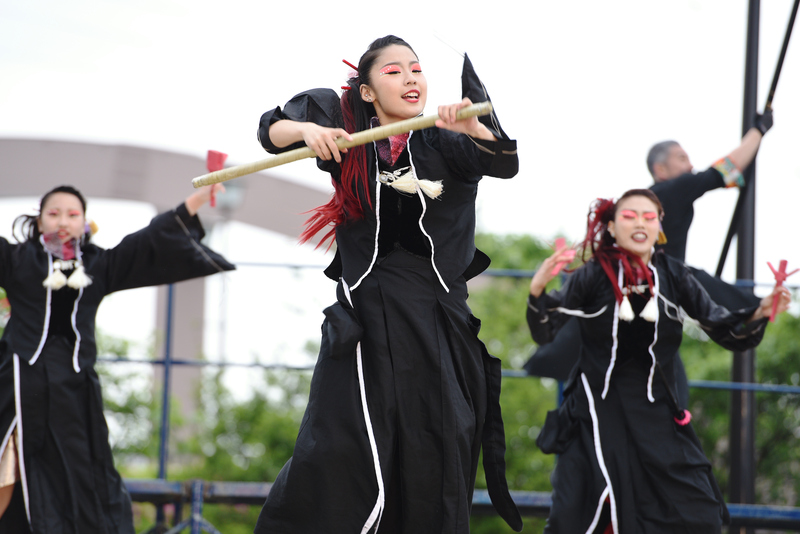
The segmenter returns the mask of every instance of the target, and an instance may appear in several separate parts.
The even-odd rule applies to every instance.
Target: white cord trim
[[[365,388],[362,359],[361,342],[359,341],[356,348],[357,360],[357,369],[362,409],[367,430],[368,437],[373,458],[373,462],[378,486],[378,494],[376,503],[367,520],[361,530],[361,534],[366,534],[374,527],[376,532],[378,529],[385,503],[385,494],[382,475],[382,471],[375,438],[368,407]],[[351,298],[350,289],[343,278],[342,283],[345,294],[349,303],[353,308],[353,303]]]
[[[609,305],[604,305],[601,309],[594,313],[589,314],[584,312],[580,310],[574,310],[566,308],[560,307],[556,307],[548,311],[557,311],[563,314],[573,316],[585,318],[593,318],[598,316],[604,313],[607,309]]]
[[[655,400],[653,394],[653,383],[657,361],[654,349],[658,339],[658,330],[660,314],[657,314],[654,324],[654,335],[652,343],[648,346],[648,351],[652,358],[652,362],[647,384],[647,398],[653,404]],[[648,266],[651,270],[653,274],[653,295],[651,296],[655,301],[657,306],[659,298],[659,278],[657,270],[652,264],[652,262],[648,262]]]
[[[596,528],[603,510],[603,506],[605,499],[609,494],[609,489],[610,488],[606,487],[601,494],[597,505],[595,514],[593,518],[592,522],[587,530],[587,534],[592,534]]]
[[[436,265],[435,258],[435,247],[433,238],[428,233],[425,229],[423,222],[427,209],[425,197],[421,190],[417,188],[417,193],[420,199],[422,207],[422,213],[419,219],[419,228],[429,241],[431,248],[431,265],[440,283],[447,293],[450,291],[448,287],[445,283]],[[411,152],[410,143],[411,138],[414,133],[412,130],[409,134],[407,145],[410,165],[412,174],[416,177],[416,171]]]
[[[376,227],[374,239],[374,246],[373,255],[370,264],[365,272],[361,276],[352,286],[353,287],[347,289],[348,293],[348,300],[350,289],[355,290],[361,283],[371,272],[377,259],[377,257],[379,250],[379,238],[381,222],[380,215],[380,205],[381,187],[379,167],[377,152],[377,147],[375,150],[375,167],[376,171],[375,178],[375,203]],[[345,280],[343,276],[341,280]],[[373,146],[375,143],[373,140]]]
[[[594,398],[592,392],[585,374],[581,372],[581,378],[587,398],[591,417],[593,425],[593,433],[595,452],[597,458],[598,464],[607,485],[608,496],[610,501],[610,507],[612,527],[615,534],[619,533],[618,524],[615,495],[608,471],[605,465],[599,431],[599,422],[595,408]],[[593,528],[587,529],[587,534],[592,534]],[[602,500],[600,504],[602,507]]]
[[[45,315],[42,334],[39,344],[32,358],[28,361],[29,365],[34,365],[40,355],[46,341],[48,334],[51,311],[52,289],[48,287],[47,289],[46,302]],[[53,258],[52,254],[48,252],[48,272],[52,272],[53,266]],[[40,241],[44,247],[44,240],[43,236],[40,236]]]
[[[667,317],[679,323],[683,324],[687,315],[680,306],[676,305],[667,299],[664,295],[659,293],[658,296],[664,304],[664,312]],[[670,315],[670,308],[675,309],[675,315]]]
[[[71,326],[76,337],[73,352],[73,368],[76,373],[80,373],[80,366],[78,357],[81,343],[81,336],[78,328],[77,327],[77,320],[76,320],[79,303],[82,297],[84,290],[82,286],[74,303],[73,310],[71,314]],[[77,257],[80,262],[82,259],[82,252],[78,246],[78,253]]]
[[[78,328],[76,319],[79,303],[83,294],[84,289],[80,287],[79,292],[74,304],[71,316],[71,325],[76,337],[73,352],[73,368],[76,373],[80,373],[81,370],[78,357],[81,343],[81,336]]]
[[[19,469],[27,519],[30,527],[31,523],[30,507],[23,447],[23,422],[21,403],[21,389],[19,356],[15,353],[13,357],[14,367],[15,399],[17,431],[17,458]]]
[[[606,372],[603,391],[601,395],[602,400],[606,398],[610,385],[610,378],[615,365],[618,345],[618,333],[619,319],[620,303],[615,300],[614,316],[612,323],[612,341],[611,356],[608,368]],[[618,285],[621,289],[623,278],[623,268],[620,260],[618,271]]]

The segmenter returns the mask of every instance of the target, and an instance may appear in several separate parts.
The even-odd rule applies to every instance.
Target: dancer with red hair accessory
[[[686,410],[681,409],[674,393],[676,352],[681,341],[684,313],[698,321],[712,340],[733,351],[754,347],[760,342],[775,299],[781,312],[787,309],[791,298],[787,289],[777,287],[756,306],[733,312],[715,304],[683,263],[663,253],[654,253],[663,210],[657,197],[648,189],[629,190],[616,201],[598,199],[590,209],[583,248],[585,263],[571,274],[561,291],[544,293],[545,285],[554,278],[551,268],[569,257],[562,249],[546,259],[531,281],[526,320],[536,343],[549,343],[569,318],[576,317],[581,341],[578,362],[567,385],[563,405],[549,413],[536,443],[544,452],[561,454],[552,476],[553,502],[545,533],[631,533],[718,532],[730,516]]]
[[[475,200],[482,175],[510,178],[518,172],[517,144],[502,131],[495,115],[456,121],[456,111],[472,103],[490,100],[466,55],[462,73],[462,102],[439,107],[437,126],[340,151],[334,141],[349,134],[419,116],[425,105],[428,85],[416,54],[406,42],[392,35],[376,40],[362,56],[341,97],[329,89],[314,89],[295,96],[284,108],[271,109],[260,118],[259,139],[268,152],[278,153],[305,145],[317,152],[319,168],[330,174],[335,191],[330,202],[314,210],[301,239],[305,241],[322,232],[322,241],[336,239],[336,255],[326,274],[338,282],[337,303],[326,309],[319,357],[312,380],[309,402],[292,457],[275,480],[254,531],[258,533],[329,534],[350,533],[411,534],[438,533],[467,534],[479,455],[481,448],[489,493],[498,513],[518,532],[523,525],[505,481],[505,440],[499,406],[500,364],[477,337],[480,322],[472,316],[466,302],[466,281],[488,267],[488,258],[474,247]]]

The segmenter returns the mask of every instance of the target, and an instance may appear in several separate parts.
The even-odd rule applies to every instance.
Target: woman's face
[[[415,117],[421,114],[425,106],[427,95],[427,82],[414,52],[406,46],[398,45],[391,45],[383,49],[370,70],[370,85],[361,85],[361,95],[364,100],[373,103],[381,125],[385,125]]]
[[[46,201],[38,218],[38,228],[41,234],[57,233],[62,243],[74,238],[79,239],[85,231],[85,216],[81,202],[77,197],[69,193],[59,192],[50,195]]]
[[[655,203],[645,196],[632,196],[621,200],[618,204],[614,220],[608,223],[608,230],[615,237],[617,245],[639,256],[645,263],[649,262],[653,247],[658,238],[660,227],[658,208]]]

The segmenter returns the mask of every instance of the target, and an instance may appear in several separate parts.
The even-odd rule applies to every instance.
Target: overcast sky
[[[438,104],[460,101],[460,57],[452,48],[468,53],[490,94],[504,129],[519,141],[520,174],[509,182],[487,178],[480,185],[479,230],[501,233],[530,233],[547,239],[561,232],[576,240],[583,234],[587,204],[597,196],[617,196],[627,189],[651,184],[644,162],[649,146],[664,139],[676,139],[685,147],[697,169],[704,169],[738,145],[741,133],[747,1],[741,0],[595,0],[502,2],[346,3],[167,0],[90,1],[27,0],[0,4],[0,137],[26,137],[136,145],[203,156],[209,148],[229,153],[229,164],[245,163],[265,156],[254,136],[260,114],[308,87],[339,87],[349,72],[342,59],[355,63],[372,39],[393,32],[413,44],[429,83],[428,113],[434,113]],[[800,194],[800,47],[797,34],[789,49],[774,104],[776,124],[766,137],[758,159],[756,279],[765,283],[773,279],[765,263],[788,259],[790,268],[800,266],[796,213]],[[696,203],[696,218],[689,237],[687,262],[714,272],[737,192],[714,191]],[[763,106],[790,13],[792,0],[762,2],[759,89],[759,108]],[[278,174],[325,188],[330,180],[307,163],[282,166]],[[244,259],[240,251],[228,249],[231,260]],[[186,181],[188,195],[192,176],[174,178]],[[137,220],[128,231],[141,227]]]

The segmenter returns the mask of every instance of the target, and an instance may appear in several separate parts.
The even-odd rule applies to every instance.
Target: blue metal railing
[[[313,370],[313,366],[300,366],[212,361],[182,360],[172,358],[172,328],[174,301],[174,289],[171,284],[168,288],[166,333],[163,359],[142,359],[100,358],[99,361],[118,363],[145,363],[164,366],[164,380],[159,441],[159,457],[158,480],[125,479],[131,498],[137,502],[149,502],[156,505],[156,527],[147,532],[157,531],[176,534],[188,528],[191,534],[221,534],[202,515],[203,503],[220,503],[262,505],[269,492],[271,483],[191,481],[179,482],[167,480],[170,397],[171,386],[170,373],[172,365],[232,367],[255,367],[267,369]],[[731,517],[740,526],[780,529],[800,529],[800,508],[762,505],[728,504]],[[689,381],[689,386],[697,388],[748,391],[787,394],[800,394],[800,386],[704,381]],[[549,493],[512,491],[512,496],[523,516],[547,517],[552,501]],[[493,515],[495,512],[486,490],[475,490],[473,501],[473,515]],[[494,269],[483,273],[488,276],[521,278],[531,278],[536,271],[529,270]],[[297,265],[245,262],[239,266],[249,266],[302,269],[307,268],[321,269],[319,265]],[[163,504],[176,503],[175,526],[168,530],[162,528],[166,523]],[[502,375],[506,378],[529,378],[526,371],[503,370]],[[180,513],[181,505],[188,502],[191,506],[190,518],[183,520]],[[736,285],[747,287],[757,286],[751,281],[737,281]],[[559,402],[563,385],[559,383]],[[800,286],[786,286],[792,289],[800,289]]]

